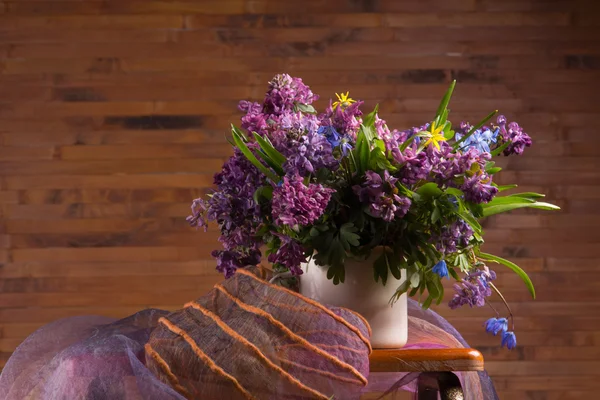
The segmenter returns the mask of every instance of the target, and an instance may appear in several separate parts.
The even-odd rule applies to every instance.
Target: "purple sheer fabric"
[[[18,347],[0,375],[0,399],[10,400],[33,399],[73,399],[98,400],[163,399],[167,400],[255,398],[259,399],[320,398],[294,384],[293,379],[337,399],[357,399],[364,393],[384,392],[404,378],[401,390],[415,391],[414,374],[388,373],[370,374],[366,387],[357,383],[356,377],[368,374],[368,350],[361,338],[368,332],[368,327],[352,313],[331,307],[324,311],[296,295],[240,274],[238,279],[230,279],[221,284],[226,290],[213,290],[187,307],[174,313],[149,308],[121,320],[95,316],[74,317],[56,321],[37,330]],[[434,312],[422,310],[416,302],[409,301],[409,348],[468,347],[463,339],[450,324]],[[485,373],[470,372],[459,374],[467,399],[497,399],[492,383]],[[232,339],[238,333],[252,343],[259,352]],[[209,355],[209,361],[217,360],[217,369],[200,357],[198,347],[188,345],[193,342],[199,344],[201,354]],[[267,313],[286,327],[262,321]],[[258,378],[258,371],[264,367],[270,375],[268,380]],[[260,359],[263,354],[277,364],[276,368]],[[319,350],[308,358],[306,350],[316,346]],[[318,333],[331,330],[342,339]],[[160,365],[150,352],[160,354]],[[250,392],[246,396],[239,383]],[[172,326],[181,327],[186,331],[182,333]]]

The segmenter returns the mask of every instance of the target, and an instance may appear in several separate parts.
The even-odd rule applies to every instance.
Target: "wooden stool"
[[[461,400],[465,398],[459,379],[453,372],[484,371],[484,362],[482,354],[478,351],[473,349],[454,349],[409,349],[405,350],[399,349],[374,349],[370,357],[370,372],[407,372],[420,373],[417,379],[417,392],[419,400],[438,400],[438,392],[443,400]]]

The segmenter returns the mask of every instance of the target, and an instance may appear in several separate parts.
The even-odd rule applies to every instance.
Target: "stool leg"
[[[464,400],[464,395],[460,381],[456,375],[450,372],[431,372],[419,374],[417,384],[417,392],[419,400],[438,400],[438,393],[440,394],[441,400]]]
[[[438,400],[438,392],[437,373],[422,373],[418,376],[417,383],[417,400]]]

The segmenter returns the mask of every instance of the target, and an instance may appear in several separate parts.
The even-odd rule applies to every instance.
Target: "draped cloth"
[[[72,317],[56,321],[37,330],[20,345],[8,361],[0,377],[0,399],[12,400],[33,399],[79,399],[92,400],[171,399],[175,400],[250,399],[358,399],[365,393],[384,392],[400,382],[400,390],[415,391],[414,374],[394,373],[369,373],[370,326],[359,314],[346,309],[322,305],[287,289],[266,282],[264,270],[255,267],[238,271],[233,277],[222,282],[204,296],[186,304],[183,309],[173,312],[148,308],[121,320],[96,316]],[[458,332],[435,312],[422,310],[417,303],[409,301],[409,348],[468,347]],[[468,399],[497,399],[492,383],[485,373],[469,372],[459,374]]]

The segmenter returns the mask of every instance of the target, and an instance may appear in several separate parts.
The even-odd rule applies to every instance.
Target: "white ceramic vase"
[[[345,264],[345,282],[335,285],[327,277],[327,268],[316,265],[312,260],[308,263],[302,265],[303,273],[300,278],[300,293],[321,303],[336,306],[344,307],[355,311],[362,315],[369,323],[372,331],[371,342],[373,348],[400,348],[406,344],[408,323],[407,312],[407,298],[405,293],[391,306],[390,300],[398,287],[406,278],[404,273],[399,281],[389,273],[386,285],[374,281],[373,262],[380,254],[376,249],[368,260],[363,261],[347,260]]]

